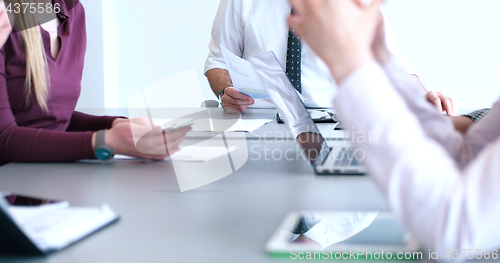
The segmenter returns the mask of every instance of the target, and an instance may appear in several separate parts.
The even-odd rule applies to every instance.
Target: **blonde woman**
[[[176,150],[190,128],[179,130],[166,134],[158,127],[151,129],[150,123],[144,119],[127,120],[114,117],[97,117],[74,111],[80,92],[86,45],[85,13],[82,4],[75,0],[46,0],[37,2],[37,10],[44,10],[44,14],[35,15],[21,12],[10,6],[16,18],[15,26],[0,51],[0,165],[11,162],[58,162],[97,158],[105,160],[115,154],[123,154],[146,159],[163,159]],[[33,2],[22,0],[10,0],[11,5]],[[5,23],[5,16],[2,12],[1,23]],[[141,135],[140,141],[132,135]],[[51,21],[46,16],[54,16]],[[139,141],[141,145],[135,145]]]

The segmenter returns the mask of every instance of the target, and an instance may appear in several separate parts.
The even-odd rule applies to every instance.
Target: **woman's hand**
[[[4,2],[0,0],[0,48],[3,48],[3,46],[8,38],[12,30],[11,24],[6,10],[5,9]]]
[[[184,139],[186,135],[191,129],[190,127],[183,129],[173,131],[165,134],[160,126],[156,126],[153,128],[148,118],[136,118],[131,120],[123,119],[114,122],[112,128],[106,132],[105,140],[107,145],[111,147],[116,154],[121,154],[148,160],[162,160],[179,150],[179,146]]]
[[[332,72],[333,77],[340,83],[347,75],[358,67],[367,62],[374,59],[372,48],[376,31],[382,19],[380,9],[380,5],[383,0],[376,0],[369,4],[364,4],[359,0],[289,0],[296,13],[291,16],[288,21],[291,27],[299,37],[301,37],[308,43],[318,56],[324,60]]]
[[[118,118],[114,120],[112,124],[112,127],[116,127],[115,126],[121,123],[128,123],[129,121],[129,119],[123,118]]]

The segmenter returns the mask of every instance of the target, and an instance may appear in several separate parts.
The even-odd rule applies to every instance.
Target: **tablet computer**
[[[272,257],[285,259],[358,260],[376,260],[385,259],[418,260],[424,258],[418,243],[393,217],[390,213],[368,212],[291,212],[286,217],[266,245],[266,250]]]

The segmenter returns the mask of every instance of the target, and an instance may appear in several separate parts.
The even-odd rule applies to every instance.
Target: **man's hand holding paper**
[[[243,59],[235,55],[230,51],[221,45],[221,50],[226,62],[227,68],[233,84],[233,87],[228,87],[224,90],[224,94],[221,98],[223,104],[222,106],[227,109],[230,108],[238,110],[239,112],[243,112],[247,108],[255,103],[255,99],[268,99],[268,96],[265,90],[265,88],[259,80],[250,62]]]
[[[232,111],[236,111],[234,113],[240,112],[240,113],[244,111],[250,106],[251,106],[255,104],[255,100],[251,97],[238,91],[238,90],[233,87],[229,87],[225,89],[224,94],[221,98],[222,103],[222,107],[224,107],[230,114]]]

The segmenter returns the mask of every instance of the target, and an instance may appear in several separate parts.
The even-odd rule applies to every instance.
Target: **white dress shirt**
[[[205,64],[205,72],[215,68],[227,69],[219,44],[222,45],[235,54],[247,60],[257,55],[271,51],[277,56],[283,70],[286,68],[287,47],[289,30],[286,20],[291,12],[291,7],[287,0],[221,0],[219,8],[213,24],[212,39],[209,45],[210,52]],[[306,100],[306,104],[324,106],[330,106],[335,92],[336,85],[326,65],[310,48],[306,43],[302,41],[302,93]],[[394,54],[399,54],[399,47],[391,27],[387,21],[385,21],[388,45]],[[409,73],[417,75],[415,71],[408,66]]]
[[[364,164],[370,173],[387,197],[393,210],[407,228],[426,246],[434,250],[438,249],[441,260],[448,249],[464,249],[491,249],[500,248],[500,229],[498,225],[500,214],[500,103],[496,103],[488,116],[471,129],[465,137],[455,131],[451,122],[439,113],[421,96],[415,96],[421,92],[395,57],[383,67],[374,62],[365,65],[358,69],[342,82],[334,103],[339,115],[350,130],[357,133],[376,134],[377,138],[367,143],[359,143],[355,140],[356,146],[366,153]]]

